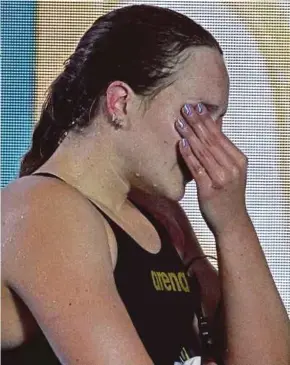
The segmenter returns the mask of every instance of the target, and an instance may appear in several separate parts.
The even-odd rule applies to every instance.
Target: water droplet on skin
[[[140,173],[135,173],[136,178],[137,177],[140,177],[141,176]]]

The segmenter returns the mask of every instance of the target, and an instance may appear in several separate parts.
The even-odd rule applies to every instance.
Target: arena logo
[[[156,271],[151,270],[151,276],[154,288],[158,291],[170,291],[181,292],[181,291],[189,293],[190,291],[189,285],[184,272],[180,272],[176,273],[172,272],[167,272],[169,273]]]

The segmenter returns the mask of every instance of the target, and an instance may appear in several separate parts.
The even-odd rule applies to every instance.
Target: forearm
[[[288,317],[276,288],[255,231],[249,217],[245,217],[243,221],[236,225],[229,231],[221,233],[216,237],[218,250],[219,264],[219,272],[221,283],[226,326],[227,344],[228,351],[225,357],[226,364],[233,365],[255,365],[259,364],[268,365],[278,364],[285,365],[290,364],[290,337]]]

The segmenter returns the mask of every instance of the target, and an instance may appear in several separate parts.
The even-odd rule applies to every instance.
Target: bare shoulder
[[[9,269],[19,267],[16,263],[28,263],[39,255],[38,262],[47,257],[63,250],[73,251],[74,247],[70,243],[70,237],[75,237],[78,242],[78,250],[82,244],[85,250],[90,251],[89,242],[98,237],[99,242],[106,242],[106,229],[101,215],[83,195],[72,187],[56,179],[36,177],[27,177],[16,180],[3,189],[2,194],[2,246],[4,277],[12,275],[16,271]],[[88,240],[88,234],[92,238]]]
[[[128,363],[147,365],[152,363],[131,321],[127,311],[117,291],[113,273],[113,269],[104,221],[100,214],[88,200],[72,188],[52,179],[47,179],[28,181],[28,177],[26,181],[16,182],[6,188],[3,193],[4,256],[2,255],[6,283],[23,301],[37,322],[62,364],[104,364],[113,363],[117,365]]]

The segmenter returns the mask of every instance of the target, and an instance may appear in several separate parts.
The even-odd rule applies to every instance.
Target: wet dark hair
[[[65,62],[63,71],[50,86],[40,117],[33,134],[31,148],[23,157],[20,169],[20,177],[31,174],[51,157],[63,138],[69,130],[81,131],[83,127],[87,126],[98,111],[100,104],[101,97],[105,95],[107,88],[112,81],[119,80],[128,84],[136,94],[149,98],[164,88],[169,76],[173,74],[173,67],[179,61],[178,57],[184,49],[193,46],[208,46],[216,49],[222,54],[220,46],[211,34],[202,27],[187,17],[169,9],[145,5],[134,5],[115,10],[97,19],[81,38],[74,52]]]

